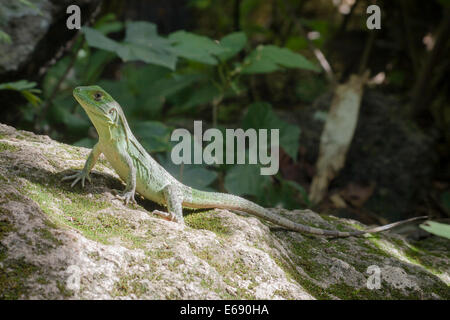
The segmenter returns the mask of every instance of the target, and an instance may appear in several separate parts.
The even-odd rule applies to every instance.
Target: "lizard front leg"
[[[97,143],[93,148],[90,153],[85,163],[84,167],[81,171],[77,170],[78,172],[74,174],[70,175],[68,175],[62,178],[61,181],[74,179],[73,184],[72,182],[71,187],[74,187],[78,181],[82,181],[81,182],[82,187],[84,187],[85,181],[86,178],[90,183],[91,181],[91,177],[90,179],[89,173],[94,166],[98,159],[101,153],[102,153],[100,149],[99,143]]]
[[[184,220],[183,216],[182,209],[183,196],[178,186],[174,184],[170,184],[163,188],[163,193],[167,207],[168,213],[156,210],[152,212],[159,215],[165,219],[171,221],[177,222],[183,224],[184,224]]]
[[[128,204],[128,202],[136,203],[136,201],[134,197],[135,196],[136,184],[136,168],[133,163],[132,158],[126,153],[122,155],[121,154],[122,159],[126,164],[128,168],[128,174],[124,191],[117,195],[118,198],[124,201],[125,204]]]

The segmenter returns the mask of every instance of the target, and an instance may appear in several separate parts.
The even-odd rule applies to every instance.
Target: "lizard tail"
[[[183,206],[190,208],[217,208],[241,211],[251,214],[293,231],[305,233],[335,237],[345,237],[362,235],[368,233],[376,233],[388,230],[398,226],[418,220],[423,220],[429,218],[426,216],[415,217],[385,225],[364,230],[345,232],[316,228],[297,223],[281,216],[271,213],[264,208],[252,202],[241,197],[225,193],[207,192],[189,188],[189,193],[193,195],[186,198],[190,200],[183,201]]]

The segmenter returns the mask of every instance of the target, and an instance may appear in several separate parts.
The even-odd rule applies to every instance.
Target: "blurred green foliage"
[[[448,224],[440,223],[433,221],[428,221],[425,223],[420,225],[420,227],[428,232],[438,236],[450,239],[450,225]]]
[[[29,82],[25,80],[18,80],[20,81],[4,83],[0,83],[0,90],[11,90],[20,92],[24,97],[31,105],[35,107],[39,105],[41,101],[37,94],[41,93],[41,90],[36,88],[36,83],[34,82]]]

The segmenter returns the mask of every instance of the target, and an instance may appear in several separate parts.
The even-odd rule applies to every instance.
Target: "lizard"
[[[77,170],[75,174],[65,175],[61,180],[73,180],[70,187],[74,187],[80,181],[83,188],[86,180],[92,182],[89,174],[102,152],[122,180],[126,183],[125,189],[115,196],[127,203],[136,203],[135,194],[139,194],[145,198],[167,207],[168,213],[157,210],[152,212],[167,220],[184,224],[183,208],[199,209],[216,208],[245,212],[263,219],[292,231],[325,236],[338,237],[356,236],[368,233],[374,233],[388,230],[405,223],[427,218],[428,217],[416,217],[369,229],[346,232],[321,229],[297,223],[280,215],[275,214],[257,204],[242,197],[225,193],[202,191],[188,186],[180,182],[167,171],[154,159],[147,152],[133,135],[121,106],[104,90],[98,86],[78,86],[72,91],[75,98],[85,111],[96,129],[99,139],[92,149],[82,170]]]

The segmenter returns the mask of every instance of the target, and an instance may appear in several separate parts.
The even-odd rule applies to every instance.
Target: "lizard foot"
[[[124,201],[125,205],[126,205],[130,202],[134,204],[136,204],[136,201],[134,197],[135,196],[135,192],[133,191],[129,191],[127,192],[123,192],[116,195],[117,198]]]
[[[176,222],[180,223],[184,223],[184,221],[180,221],[180,219],[173,213],[169,212],[165,212],[158,210],[153,210],[152,213],[159,216],[164,219],[168,221]]]
[[[89,173],[87,173],[83,170],[77,170],[77,171],[75,174],[69,175],[66,176],[61,179],[61,181],[74,179],[74,180],[71,185],[71,187],[73,187],[78,183],[76,182],[81,181],[82,188],[83,187],[84,187],[86,178],[90,183],[91,181],[91,177],[90,179]]]

